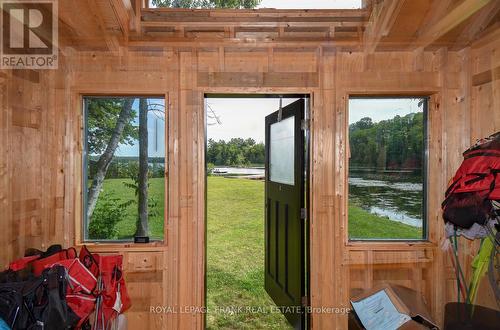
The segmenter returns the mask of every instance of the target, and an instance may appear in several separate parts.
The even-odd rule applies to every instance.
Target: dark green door
[[[305,225],[302,218],[305,200],[304,195],[305,170],[304,163],[304,151],[305,141],[302,126],[305,110],[305,100],[301,99],[283,108],[280,116],[280,110],[266,117],[266,169],[265,192],[265,289],[293,327],[297,329],[305,328],[305,315],[302,305],[302,298],[305,294]]]

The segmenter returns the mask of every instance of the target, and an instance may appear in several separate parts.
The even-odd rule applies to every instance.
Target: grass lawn
[[[269,310],[274,303],[264,290],[264,183],[259,181],[240,179],[228,179],[220,177],[208,177],[208,209],[207,240],[208,244],[207,257],[207,305],[209,312],[207,316],[207,329],[287,329],[289,326],[284,316],[278,313],[228,313],[216,312],[216,308],[247,306],[263,310]]]
[[[422,239],[422,229],[420,228],[394,221],[392,221],[385,217],[381,217],[370,213],[355,205],[351,204],[349,206],[349,238],[366,239]]]
[[[163,178],[151,178],[149,181],[149,197],[154,199],[157,203],[156,210],[155,210],[158,214],[149,218],[149,225],[152,238],[163,239],[164,227],[164,180]],[[105,194],[109,194],[123,202],[136,199],[135,193],[133,189],[125,186],[123,182],[132,183],[134,182],[129,179],[105,179],[103,186],[103,191]],[[138,212],[136,202],[127,207],[127,213],[123,215],[123,219],[117,224],[118,234],[119,238],[133,238],[136,228],[136,221]]]

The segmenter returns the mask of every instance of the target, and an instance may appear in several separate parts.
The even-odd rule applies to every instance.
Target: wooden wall
[[[65,132],[65,112],[54,103],[60,91],[54,85],[56,81],[56,72],[50,71],[40,72],[29,70],[18,70],[1,72],[1,89],[0,130],[1,141],[0,146],[0,175],[2,184],[0,191],[0,221],[1,225],[0,238],[2,245],[0,252],[0,263],[4,266],[9,259],[22,255],[26,247],[31,246],[46,248],[52,243],[64,238],[66,243],[70,242],[70,236],[65,234],[72,224],[63,221],[65,210],[65,161],[66,157]]]
[[[444,303],[455,298],[453,274],[439,245],[443,235],[440,205],[447,182],[461,161],[461,152],[475,139],[500,130],[500,109],[498,41],[485,41],[460,51],[414,51],[364,53],[337,48],[280,46],[234,48],[230,47],[134,48],[121,48],[119,52],[67,52],[57,72],[1,71],[0,145],[0,265],[21,256],[25,247],[46,248],[50,243],[59,242],[69,245],[80,243],[81,203],[82,94],[165,95],[168,101],[168,152],[166,241],[145,246],[123,245],[96,245],[91,248],[102,253],[123,252],[128,283],[134,306],[129,313],[130,328],[199,329],[203,327],[203,315],[198,313],[155,314],[149,312],[150,306],[202,306],[204,302],[204,126],[203,93],[310,93],[312,98],[311,217],[311,307],[348,307],[350,295],[383,281],[401,284],[422,290],[434,316],[441,323]],[[392,95],[430,95],[429,243],[350,243],[347,239],[347,159],[346,155],[347,103],[349,94]],[[347,328],[346,315],[315,313],[312,318],[313,329]],[[472,252],[474,247],[464,242],[462,251]]]

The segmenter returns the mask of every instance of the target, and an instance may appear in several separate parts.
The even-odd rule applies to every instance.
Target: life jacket
[[[442,204],[443,214],[443,218],[446,222],[450,222],[462,228],[469,228],[475,223],[483,224],[490,218],[493,211],[491,201],[494,200],[500,200],[500,131],[485,139],[479,140],[476,144],[463,153],[464,159],[461,165],[455,174],[445,194],[445,199]]]

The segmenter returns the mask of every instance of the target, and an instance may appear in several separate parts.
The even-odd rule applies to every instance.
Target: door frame
[[[305,177],[304,188],[306,215],[304,233],[305,231],[305,286],[306,300],[305,305],[310,306],[311,297],[310,296],[310,243],[311,237],[310,233],[311,213],[311,209],[310,196],[312,191],[310,178],[311,156],[311,136],[312,132],[311,128],[312,100],[313,92],[300,93],[272,91],[259,91],[242,93],[220,92],[215,92],[205,91],[201,93],[202,99],[201,105],[202,107],[204,136],[203,156],[203,172],[204,176],[203,180],[204,188],[204,216],[203,220],[204,228],[203,259],[204,286],[203,295],[203,308],[205,311],[203,318],[203,328],[206,329],[207,307],[207,246],[208,242],[207,237],[207,213],[208,209],[207,196],[207,190],[208,186],[207,179],[207,159],[206,159],[208,139],[208,127],[206,119],[207,111],[206,100],[210,98],[274,98],[279,99],[280,97],[287,98],[305,98],[305,111],[304,118],[307,125],[305,132],[304,141],[305,153],[304,157]],[[305,314],[306,328],[311,329],[311,315],[306,307]],[[261,120],[265,121],[265,117]]]

